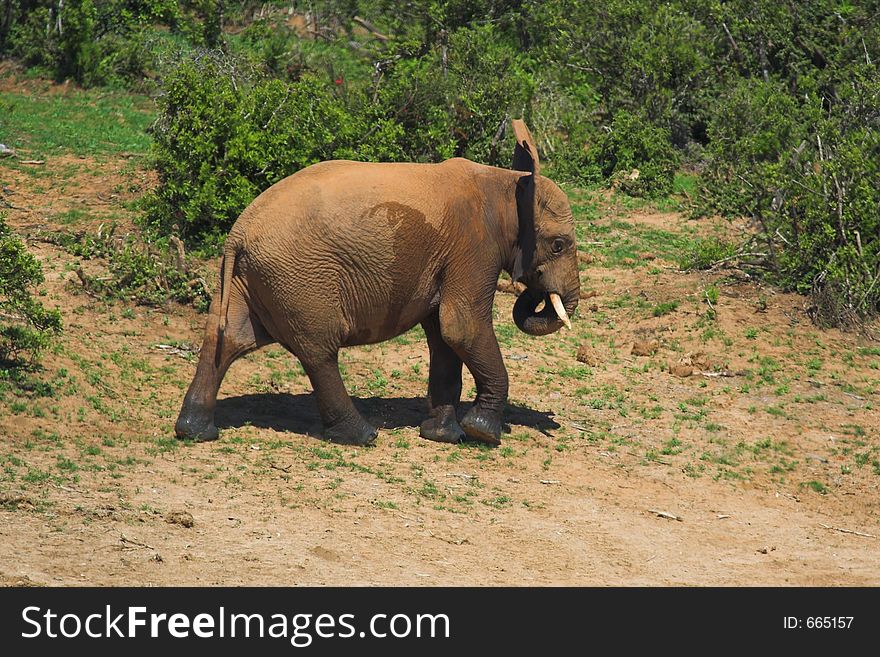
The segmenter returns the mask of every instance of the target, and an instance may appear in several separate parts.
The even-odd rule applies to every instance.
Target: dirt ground
[[[651,249],[651,230],[680,235],[739,232],[744,227],[623,204],[606,195],[573,192],[584,239],[583,298],[572,331],[534,339],[517,332],[511,320],[512,294],[496,295],[496,327],[511,377],[509,429],[499,449],[435,444],[418,438],[428,366],[426,344],[418,330],[385,344],[346,350],[343,359],[346,383],[366,416],[383,427],[375,448],[361,449],[325,444],[308,382],[297,362],[275,345],[235,363],[222,386],[217,416],[222,438],[209,444],[180,444],[171,429],[192,373],[205,316],[181,305],[151,308],[86,295],[74,274],[77,258],[39,238],[45,229],[94,230],[105,220],[130,221],[126,191],[150,184],[148,175],[126,160],[56,159],[34,168],[3,167],[9,220],[46,268],[44,303],[62,308],[66,328],[56,348],[46,353],[40,378],[51,385],[25,390],[4,386],[0,403],[0,584],[45,586],[90,585],[796,585],[847,586],[880,584],[880,418],[877,414],[880,350],[870,334],[817,329],[804,313],[805,299],[764,287],[736,268],[686,274]],[[74,206],[86,210],[73,226],[58,220]],[[621,243],[632,243],[636,257],[610,255]],[[100,272],[105,263],[90,260],[83,265]],[[465,397],[473,397],[472,380],[465,379]]]

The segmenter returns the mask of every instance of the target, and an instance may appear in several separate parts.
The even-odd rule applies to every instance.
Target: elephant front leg
[[[346,390],[338,368],[338,352],[321,358],[312,357],[300,360],[312,384],[317,400],[324,427],[325,438],[331,442],[358,445],[368,445],[373,443],[377,436],[377,430],[364,420],[353,404]]]
[[[457,443],[464,439],[465,434],[456,417],[456,408],[460,400],[462,384],[462,361],[452,348],[443,341],[438,314],[434,313],[431,317],[422,322],[427,338],[430,354],[430,366],[427,398],[430,416],[420,425],[420,435],[425,438],[440,442]]]
[[[478,390],[474,405],[460,423],[466,435],[475,440],[495,445],[499,445],[502,428],[502,416],[508,393],[508,376],[492,325],[491,308],[485,313],[486,317],[471,315],[452,308],[444,309],[441,304],[440,316],[441,330],[445,342],[451,346],[473,375]]]

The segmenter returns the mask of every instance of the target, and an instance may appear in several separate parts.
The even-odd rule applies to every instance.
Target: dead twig
[[[660,517],[681,522],[683,522],[683,518],[680,517],[668,512],[660,510],[654,509],[649,509],[648,512],[656,515]]]
[[[371,23],[365,19],[359,16],[355,16],[350,20],[369,32],[377,39],[383,42],[389,41],[392,38],[382,33]]]
[[[842,533],[855,535],[863,537],[876,538],[876,536],[874,535],[862,532],[836,527],[822,523],[819,525],[824,528]]]
[[[453,545],[458,545],[469,544],[469,540],[467,538],[453,539],[442,536],[429,531],[429,535],[434,538]]]
[[[139,548],[144,549],[155,550],[155,548],[146,543],[136,540],[127,538],[125,534],[121,534],[119,540],[124,545],[123,549],[135,549]],[[126,546],[133,546],[131,547],[124,547]]]
[[[542,479],[541,481],[540,479],[540,483],[546,485],[555,485],[561,483],[559,480]]]
[[[716,261],[710,265],[709,270],[713,269],[729,261],[741,259],[747,257],[766,257],[770,254],[757,252],[740,252],[728,257]]]
[[[181,347],[173,345],[163,344],[156,344],[154,348],[162,350],[174,355],[179,355],[182,357],[187,358],[198,353],[199,349],[192,347]]]
[[[87,496],[91,496],[90,494],[84,491],[69,487],[59,484],[53,484],[53,486],[57,488],[68,492],[75,493],[81,495]]]
[[[169,247],[174,258],[175,267],[177,271],[183,274],[188,273],[188,268],[186,264],[186,257],[184,244],[177,236],[173,235],[169,238]]]
[[[448,477],[456,477],[461,478],[467,481],[471,481],[477,478],[473,475],[470,475],[465,473],[446,473],[445,476]]]

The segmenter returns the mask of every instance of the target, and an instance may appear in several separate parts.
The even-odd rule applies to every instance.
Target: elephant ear
[[[516,142],[513,158],[512,169],[527,172],[538,176],[540,172],[540,165],[536,147],[532,136],[524,121],[520,119],[513,119],[512,126]]]
[[[516,141],[513,157],[512,169],[528,173],[517,180],[516,191],[516,198],[519,229],[513,269],[511,273],[512,280],[517,281],[530,271],[534,262],[536,242],[535,219],[536,182],[540,169],[537,151],[530,131],[522,120],[517,119],[512,121],[512,125]]]

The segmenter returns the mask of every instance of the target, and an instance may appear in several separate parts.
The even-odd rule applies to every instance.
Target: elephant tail
[[[231,239],[228,239],[226,244],[221,261],[221,265],[220,278],[221,278],[220,297],[219,337],[221,341],[227,325],[227,317],[231,293],[231,289],[235,260],[239,251],[239,244]]]

